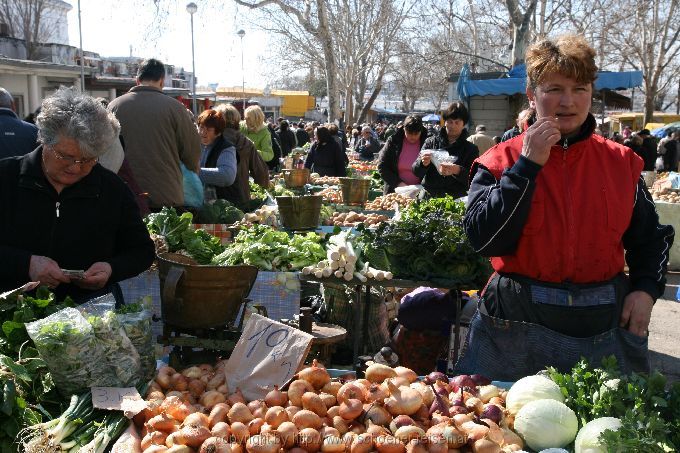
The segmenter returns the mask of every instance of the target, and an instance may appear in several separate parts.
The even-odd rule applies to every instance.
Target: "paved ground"
[[[657,369],[667,376],[670,380],[680,381],[680,303],[676,301],[676,294],[680,285],[680,273],[676,272],[667,274],[668,283],[664,298],[657,301],[653,311],[649,331],[649,346],[652,369]]]

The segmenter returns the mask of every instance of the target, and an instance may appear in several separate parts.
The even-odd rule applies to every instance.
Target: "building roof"
[[[0,55],[0,67],[4,73],[25,73],[27,70],[36,71],[43,74],[48,73],[55,74],[55,72],[60,73],[64,73],[75,76],[80,74],[81,68],[79,65],[69,65],[50,62],[25,60],[9,58],[3,55]],[[84,71],[86,74],[91,75],[94,68],[85,66]]]

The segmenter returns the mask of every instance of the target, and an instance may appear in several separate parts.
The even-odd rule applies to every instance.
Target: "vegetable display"
[[[38,423],[20,432],[21,451],[26,453],[65,452],[103,453],[111,442],[120,436],[130,422],[122,412],[113,412],[93,408],[91,392],[87,391],[82,394],[72,396],[68,408],[58,417],[43,423]]]
[[[466,450],[480,453],[520,451],[525,443],[511,428],[512,418],[504,411],[505,392],[491,384],[483,376],[460,376],[450,380],[440,373],[433,373],[420,382],[412,370],[402,367],[393,368],[375,363],[367,368],[365,379],[334,381],[323,366],[314,361],[312,365],[300,371],[285,392],[274,386],[263,400],[245,401],[238,389],[228,389],[224,383],[224,362],[218,362],[216,366],[205,365],[195,366],[179,372],[169,367],[161,368],[146,397],[150,407],[133,420],[142,431],[141,449],[146,453],[165,451],[232,452],[319,452],[422,452],[443,453]]]
[[[237,207],[228,201],[223,199],[217,199],[210,203],[204,204],[198,213],[200,221],[203,223],[215,224],[232,224],[240,220],[244,217],[244,213]]]
[[[359,213],[352,211],[344,213],[335,212],[322,224],[326,225],[351,227],[355,227],[361,224],[369,226],[375,226],[389,220],[387,216],[375,213]]]
[[[281,271],[299,270],[306,266],[316,263],[326,257],[326,252],[321,242],[321,237],[315,233],[297,234],[290,236],[286,233],[277,231],[268,226],[254,225],[248,228],[242,229],[231,244],[220,254],[214,257],[211,264],[218,265],[233,265],[244,264],[253,265],[263,270],[270,271],[276,270]]]
[[[615,358],[611,357],[603,360],[601,368],[594,368],[584,361],[577,363],[569,373],[561,373],[554,369],[549,369],[550,378],[557,383],[565,397],[564,401],[575,413],[582,428],[590,421],[603,417],[613,417],[620,420],[620,427],[616,429],[605,429],[599,437],[601,451],[633,451],[657,453],[676,451],[680,448],[680,383],[676,382],[669,386],[665,377],[656,371],[649,375],[645,375],[634,373],[628,376],[621,375],[618,371]]]
[[[376,230],[369,230],[359,226],[362,256],[376,268],[391,271],[396,278],[423,280],[449,285],[453,284],[464,287],[477,288],[483,287],[491,272],[489,262],[474,251],[465,234],[462,221],[465,210],[464,203],[456,202],[451,196],[414,203],[401,213],[401,218],[379,225]]]
[[[374,200],[369,202],[365,204],[366,209],[371,210],[395,210],[395,204],[400,209],[405,208],[415,201],[414,199],[407,197],[403,195],[394,193],[390,193],[390,194],[379,196]]]

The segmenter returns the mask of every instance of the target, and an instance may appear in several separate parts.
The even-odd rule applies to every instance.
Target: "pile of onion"
[[[325,368],[315,360],[312,365],[300,371],[286,389],[273,386],[262,400],[246,401],[239,390],[227,391],[223,361],[214,366],[203,365],[178,372],[168,367],[161,368],[146,397],[149,407],[134,419],[141,432],[143,453],[167,452],[174,453],[276,453],[283,451],[294,453],[336,452],[363,453],[373,452],[384,453],[447,453],[464,447],[479,453],[517,452],[524,446],[521,438],[512,431],[513,417],[505,409],[505,393],[481,377],[460,376],[450,380],[443,374],[433,373],[421,382],[412,370],[402,367],[393,368],[375,364],[366,369],[366,378],[343,382],[333,381]]]

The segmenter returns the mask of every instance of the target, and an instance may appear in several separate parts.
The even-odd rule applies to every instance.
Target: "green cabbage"
[[[529,447],[537,451],[549,448],[561,448],[572,442],[576,436],[578,429],[578,421],[574,411],[561,402],[550,399],[542,399],[529,402],[520,409],[515,418],[514,429],[524,440]]]
[[[600,417],[589,422],[579,431],[575,441],[575,453],[606,453],[607,449],[602,444],[599,439],[601,434],[606,430],[618,431],[622,424],[618,418],[612,417]]]
[[[512,414],[517,414],[520,409],[526,404],[532,401],[546,399],[551,399],[562,403],[566,400],[558,385],[550,379],[539,375],[533,375],[522,378],[512,385],[508,393],[506,401],[506,408]]]

